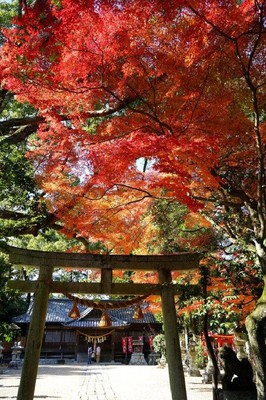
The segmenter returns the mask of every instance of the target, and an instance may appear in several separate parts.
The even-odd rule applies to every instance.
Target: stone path
[[[153,366],[142,366],[93,364],[89,366],[82,364],[68,364],[66,365],[51,365],[39,366],[38,378],[36,382],[35,399],[58,400],[171,400],[167,367],[163,369]],[[16,399],[18,389],[21,369],[9,369],[0,375],[0,399],[10,400]],[[201,378],[193,377],[186,377],[187,394],[188,400],[212,400],[212,396],[211,385],[201,384]]]

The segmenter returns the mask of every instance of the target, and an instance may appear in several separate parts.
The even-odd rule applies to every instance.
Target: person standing
[[[92,364],[92,348],[90,345],[88,348],[88,364]]]
[[[100,362],[101,348],[99,345],[96,347],[96,362],[99,363]]]

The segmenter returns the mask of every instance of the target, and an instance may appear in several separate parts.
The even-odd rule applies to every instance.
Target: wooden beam
[[[65,268],[103,269],[107,268],[123,270],[158,270],[162,269],[177,270],[185,270],[194,269],[198,267],[200,257],[200,253],[180,253],[172,255],[107,255],[99,254],[77,253],[53,252],[41,251],[24,249],[8,246],[7,249],[11,263],[27,266]]]
[[[101,287],[102,293],[110,293],[110,292],[112,289],[112,269],[108,268],[106,268],[101,270]]]
[[[160,284],[125,283],[112,283],[109,288],[101,286],[101,283],[73,282],[57,282],[52,282],[52,286],[50,288],[50,293],[59,293],[102,294],[131,295],[144,295],[149,294],[160,295],[162,290],[162,285]],[[25,293],[34,293],[38,285],[38,281],[26,281],[12,280],[8,282],[8,287],[14,290],[18,290]],[[199,286],[195,285],[185,285],[173,284],[173,291],[176,296],[184,291],[188,291],[191,295],[195,295],[199,293]]]

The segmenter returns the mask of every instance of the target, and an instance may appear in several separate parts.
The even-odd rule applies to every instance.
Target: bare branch
[[[15,118],[9,119],[4,121],[0,121],[0,133],[1,135],[5,135],[6,134],[5,131],[7,129],[16,128],[21,126],[25,126],[34,124],[38,124],[45,121],[44,117],[38,116],[31,116],[33,117],[29,117]]]
[[[29,218],[29,215],[21,212],[16,212],[16,211],[0,209],[0,218],[3,219],[10,219],[19,220],[27,218]]]
[[[26,139],[32,134],[35,133],[38,127],[37,123],[36,125],[30,125],[25,127],[21,127],[18,129],[13,133],[1,140],[0,141],[0,145],[7,144],[11,145],[20,143],[24,141]]]

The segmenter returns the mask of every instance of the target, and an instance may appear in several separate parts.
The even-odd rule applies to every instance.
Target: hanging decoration
[[[122,349],[123,353],[127,353],[127,337],[123,337],[121,338],[122,342]]]
[[[88,335],[78,330],[77,331],[79,335],[85,336],[87,342],[94,342],[95,340],[100,343],[101,342],[105,341],[107,337],[108,336],[113,332],[114,332],[115,329],[112,329],[107,332],[103,334],[99,335]]]
[[[74,296],[66,292],[61,292],[64,296],[73,301],[74,303],[82,305],[96,309],[116,309],[125,308],[135,304],[140,303],[145,299],[151,295],[151,294],[144,295],[135,297],[129,300],[120,301],[114,302],[116,303],[105,301],[95,301],[87,299],[82,299],[76,296]],[[52,288],[53,288],[52,282],[46,281],[44,282]]]
[[[123,353],[132,353],[133,351],[132,336],[127,336],[129,337],[123,337],[121,338],[122,344],[122,349]]]
[[[133,352],[133,349],[132,336],[130,336],[127,338],[128,344],[128,352],[131,353]]]
[[[112,322],[107,312],[105,311],[107,310],[103,310],[101,318],[99,323],[99,327],[108,327],[112,326]]]
[[[68,317],[71,318],[76,319],[80,317],[80,312],[76,303],[77,302],[74,302],[72,308],[68,314]]]
[[[106,336],[101,336],[103,337],[98,337],[97,339],[90,337],[89,337],[86,339],[89,344],[90,342],[93,343],[97,342],[98,343],[102,343],[106,341]]]
[[[143,319],[144,317],[140,304],[137,304],[134,311],[132,318],[133,319]]]
[[[135,319],[142,319],[144,318],[142,310],[140,304],[143,300],[150,296],[150,294],[140,296],[124,301],[118,301],[114,303],[113,302],[103,301],[105,302],[82,299],[78,297],[65,292],[62,292],[67,298],[73,301],[73,306],[71,310],[68,314],[68,317],[75,319],[80,318],[80,312],[77,306],[77,304],[83,305],[89,307],[91,307],[95,309],[99,309],[104,310],[99,323],[99,327],[107,327],[112,326],[112,321],[107,313],[106,309],[115,309],[126,308],[132,305],[136,305],[132,318]],[[52,282],[44,282],[49,286],[53,287]]]

